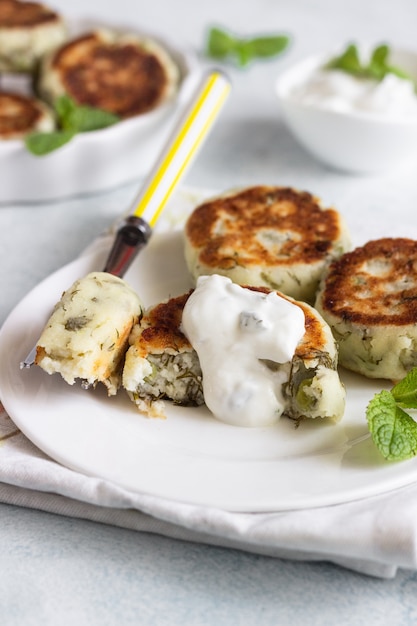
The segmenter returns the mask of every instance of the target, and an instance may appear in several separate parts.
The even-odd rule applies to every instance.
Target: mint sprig
[[[417,423],[403,408],[417,409],[417,368],[414,368],[398,383],[390,391],[384,390],[376,394],[369,403],[366,412],[368,427],[374,442],[385,459],[391,461],[407,460],[417,455]]]
[[[86,105],[77,105],[68,95],[63,95],[56,100],[54,107],[59,129],[51,132],[37,132],[29,133],[25,138],[25,144],[27,149],[33,154],[37,156],[43,156],[59,148],[69,142],[76,134],[105,128],[114,124],[121,120],[118,116],[98,108],[93,107]]]
[[[333,58],[325,65],[325,69],[337,69],[345,72],[360,78],[374,79],[379,82],[383,80],[383,78],[389,74],[393,74],[403,79],[412,81],[417,90],[417,86],[411,75],[400,68],[390,64],[389,59],[391,52],[389,46],[385,44],[379,45],[372,50],[368,64],[361,61],[358,49],[355,44],[349,44],[341,55]]]
[[[56,150],[70,141],[77,132],[66,130],[57,130],[59,131],[43,132],[32,132],[25,137],[25,144],[27,149],[36,156],[42,156]]]
[[[245,66],[255,59],[264,58],[270,58],[278,55],[286,49],[291,39],[285,35],[278,35],[258,36],[250,38],[237,37],[230,32],[213,26],[209,31],[207,45],[207,55],[215,59],[224,60],[231,58],[241,67]]]

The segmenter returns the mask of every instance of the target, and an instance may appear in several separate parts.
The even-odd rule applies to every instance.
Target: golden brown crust
[[[186,225],[186,235],[192,247],[200,249],[199,260],[205,266],[226,270],[232,268],[238,263],[246,267],[257,266],[288,266],[296,263],[309,264],[325,259],[335,242],[341,236],[340,215],[333,209],[323,210],[317,198],[307,192],[299,191],[286,187],[256,186],[229,196],[220,197],[206,202],[197,208],[190,217]]]
[[[321,296],[321,307],[324,312],[339,317],[342,321],[367,326],[383,326],[388,325],[401,326],[417,323],[417,241],[404,238],[385,238],[372,241],[344,255],[330,265]]]
[[[2,92],[0,95],[0,138],[7,139],[22,136],[34,128],[37,123],[41,118],[43,114],[42,110],[35,99],[14,93]]]
[[[65,90],[77,103],[100,108],[124,118],[147,112],[158,105],[164,94],[169,80],[164,67],[157,55],[131,42],[105,42],[97,32],[84,34],[61,47],[52,60],[53,70],[58,71]]]
[[[141,327],[144,328],[135,343],[139,356],[146,358],[148,354],[162,352],[168,349],[178,351],[191,349],[191,345],[180,329],[183,309],[193,289],[187,293],[159,304],[147,311],[140,322]],[[316,315],[312,315],[311,309],[307,304],[296,301],[282,293],[276,292],[282,297],[301,308],[305,317],[305,334],[296,349],[295,355],[302,359],[311,358],[312,353],[326,349],[327,339],[323,332],[322,325]],[[248,289],[266,294],[273,291],[265,287],[244,286]]]
[[[191,346],[188,340],[180,329],[182,314],[185,305],[192,291],[159,304],[146,311],[141,321],[142,332],[135,343],[139,356],[146,358],[149,353],[156,353],[163,352],[167,349],[172,349],[178,351],[185,349],[191,350]]]
[[[60,20],[58,14],[42,4],[34,2],[23,2],[16,0],[0,0],[0,29],[3,28],[11,29],[16,28],[32,28],[41,25],[52,23]]]

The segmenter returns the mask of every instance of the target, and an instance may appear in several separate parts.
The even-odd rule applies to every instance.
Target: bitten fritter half
[[[130,332],[142,314],[142,306],[138,296],[124,280],[105,272],[93,272],[76,282],[65,292],[55,308],[38,341],[35,363],[49,374],[59,373],[68,384],[72,384],[79,378],[85,385],[94,386],[100,382],[106,386],[109,395],[115,395],[120,384],[122,369]]]
[[[140,322],[133,330],[130,337],[130,346],[126,355],[122,383],[131,398],[142,412],[151,416],[163,417],[165,413],[162,399],[167,398],[181,405],[200,405],[204,403],[202,387],[202,374],[197,354],[181,330],[182,311],[189,296],[188,293],[159,304],[146,310]]]

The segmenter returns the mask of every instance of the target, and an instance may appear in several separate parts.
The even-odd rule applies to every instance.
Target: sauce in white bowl
[[[402,79],[393,74],[388,74],[380,81],[358,78],[339,70],[329,70],[318,68],[302,83],[295,86],[288,95],[295,101],[301,104],[327,110],[344,113],[360,113],[367,114],[375,118],[395,120],[402,120],[409,117],[417,120],[417,97],[413,83],[409,80]]]
[[[412,81],[388,73],[382,81],[359,78],[338,70],[325,69],[326,62],[333,56],[328,54],[309,58],[295,65],[278,78],[276,91],[284,118],[296,138],[305,148],[326,165],[342,170],[359,173],[376,173],[395,168],[417,157],[417,98]],[[396,51],[391,55],[395,64],[408,72],[412,77],[417,78],[417,53]]]

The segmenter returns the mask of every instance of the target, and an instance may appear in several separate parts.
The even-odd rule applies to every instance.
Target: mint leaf
[[[39,132],[29,133],[24,139],[27,150],[36,156],[43,156],[61,147],[70,141],[76,133],[73,131],[67,130],[69,131],[61,130],[63,131],[43,132]]]
[[[66,128],[79,132],[87,132],[102,129],[110,126],[120,121],[119,117],[104,110],[84,105],[80,106],[76,106],[69,114],[66,120]]]
[[[207,53],[210,57],[223,60],[229,57],[233,58],[241,67],[245,66],[251,61],[257,58],[264,58],[276,56],[285,50],[288,45],[290,40],[288,36],[281,35],[259,36],[252,38],[246,38],[238,37],[225,30],[214,27],[209,30],[207,46]]]
[[[398,406],[391,392],[384,390],[375,395],[368,405],[366,413],[369,428],[374,442],[385,459],[391,461],[399,461],[409,459],[413,457],[417,454],[417,424],[407,413]]]
[[[209,30],[207,49],[210,57],[222,59],[224,58],[235,50],[236,42],[235,38],[225,31],[224,31],[214,27]]]
[[[254,51],[252,45],[250,41],[243,40],[236,42],[235,51],[238,63],[241,67],[245,66],[255,57]]]
[[[409,371],[405,377],[392,388],[391,393],[397,403],[406,408],[417,408],[417,368],[414,368]]]
[[[121,119],[116,115],[108,112],[88,105],[78,105],[67,95],[63,95],[58,98],[55,103],[55,109],[60,127],[63,129],[78,132],[87,132],[104,128],[117,123]]]
[[[412,81],[417,91],[417,84],[409,74],[400,68],[390,65],[389,62],[390,49],[388,45],[382,44],[374,48],[371,54],[369,62],[366,64],[361,62],[358,50],[356,44],[349,44],[344,52],[339,56],[332,59],[325,65],[325,69],[337,69],[359,77],[373,79],[379,81],[383,81],[384,77],[391,73],[403,79]]]
[[[273,36],[257,37],[249,41],[255,55],[259,57],[271,57],[279,54],[284,51],[289,44],[289,37],[281,35],[279,36]]]
[[[66,129],[70,129],[71,125],[69,121],[72,114],[76,107],[75,102],[67,95],[62,95],[56,99],[54,105],[56,116],[61,128]]]
[[[120,119],[118,116],[98,108],[85,105],[78,105],[67,95],[62,95],[55,102],[55,111],[60,130],[46,133],[40,132],[31,133],[26,136],[25,141],[26,148],[33,154],[37,156],[42,156],[48,154],[66,144],[78,133],[102,129],[117,123]]]
[[[372,52],[370,60],[370,65],[385,66],[387,62],[389,56],[390,50],[387,44],[381,44],[375,48]]]
[[[362,72],[362,68],[357,47],[353,44],[350,44],[342,54],[338,57],[333,58],[324,66],[328,69],[337,69],[356,75],[360,75]]]
[[[377,47],[373,50],[368,67],[369,74],[378,80],[382,80],[387,72],[387,63],[389,54],[389,50],[388,46],[384,44]]]
[[[389,73],[393,74],[400,78],[411,81],[415,86],[415,90],[417,91],[417,84],[416,82],[410,74],[403,70],[397,67],[393,66],[389,66],[387,69]]]

